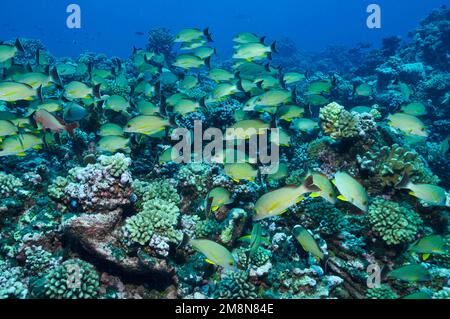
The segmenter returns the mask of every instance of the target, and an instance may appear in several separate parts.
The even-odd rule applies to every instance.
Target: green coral
[[[159,199],[153,199],[144,203],[142,210],[137,214],[127,219],[123,228],[125,237],[135,243],[142,245],[147,245],[153,236],[156,235],[169,239],[169,241],[177,244],[183,239],[183,233],[179,230],[176,229],[178,222],[180,212],[178,207],[174,203]]]
[[[220,281],[218,285],[217,289],[215,293],[217,298],[226,299],[253,299],[257,298],[256,288],[253,284],[249,282],[249,277],[247,273],[243,271],[237,271],[235,272],[230,272],[224,275]]]
[[[38,294],[51,299],[89,299],[96,298],[99,293],[99,276],[93,265],[79,259],[70,259],[50,271],[44,278],[44,283]]]
[[[196,237],[199,238],[208,238],[218,232],[220,228],[220,226],[218,222],[214,220],[209,219],[207,220],[203,220],[196,223],[195,232]]]
[[[259,267],[265,265],[272,257],[272,252],[260,246],[261,247],[258,247],[254,254],[251,258],[249,258],[250,250],[250,248],[239,248],[234,251],[234,253],[236,256],[239,263],[245,266],[249,266],[249,264]]]
[[[347,111],[345,109],[343,106],[335,102],[333,102],[321,108],[320,111],[319,117],[321,121],[321,126],[325,134],[336,140],[338,140],[355,137],[359,135],[359,120],[358,116]]]
[[[64,197],[65,193],[64,192],[65,187],[69,184],[69,180],[68,179],[64,177],[58,176],[55,180],[48,188],[48,195],[56,199],[60,199]]]
[[[127,157],[123,154],[122,153],[118,153],[112,156],[107,156],[103,155],[99,157],[99,163],[109,171],[110,175],[114,176],[115,177],[119,177],[125,172],[126,172],[131,164],[131,159]]]
[[[42,246],[32,246],[25,248],[25,267],[28,271],[30,273],[35,275],[39,275],[47,271],[53,266],[55,260],[52,255],[53,254],[43,249]]]
[[[175,203],[179,203],[180,197],[176,189],[173,184],[169,180],[163,179],[159,179],[148,183],[150,182],[144,182],[137,180],[133,182],[133,187],[135,191],[136,195],[142,198],[144,202],[157,198],[170,202]]]
[[[435,184],[439,183],[439,178],[433,174],[422,159],[417,152],[408,149],[397,144],[393,144],[392,146],[385,146],[377,150],[370,151],[362,156],[358,156],[357,158],[361,168],[369,171],[377,176],[377,180],[381,185],[393,187],[400,181],[405,174],[407,174],[412,182],[417,183],[426,183]]]
[[[419,214],[418,214],[413,210],[398,203],[386,200],[382,198],[375,198],[369,207],[368,219],[373,231],[377,233],[387,244],[398,244],[411,242],[417,234],[422,221]]]
[[[308,143],[307,151],[308,153],[310,158],[316,159],[319,157],[320,153],[329,148],[331,144],[333,144],[334,140],[327,136],[322,138],[316,139]]]
[[[381,285],[381,286],[373,288],[368,289],[366,295],[367,299],[397,299],[398,295],[392,290],[390,286],[386,285]]]
[[[343,213],[332,204],[320,198],[316,199],[305,199],[301,204],[305,211],[316,223],[322,232],[329,235],[336,234],[346,229],[348,225],[348,222]]]
[[[182,186],[187,187],[191,187],[195,188],[197,193],[201,196],[205,195],[208,191],[209,178],[211,174],[211,166],[203,163],[197,163],[193,162],[195,163],[190,163],[181,167],[178,173],[178,178]]]
[[[13,267],[6,262],[0,260],[0,299],[25,299],[28,294],[28,290],[25,284],[21,280],[22,275],[22,271],[20,267]]]
[[[16,195],[20,190],[23,185],[23,184],[20,179],[15,177],[15,176],[1,172],[0,173],[0,199],[2,199]]]

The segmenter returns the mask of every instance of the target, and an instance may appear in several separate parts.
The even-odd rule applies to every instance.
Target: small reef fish
[[[243,32],[234,36],[233,41],[240,44],[255,43],[264,43],[265,37],[260,37],[253,33],[247,32]]]
[[[419,264],[410,264],[391,271],[387,275],[388,277],[403,281],[414,282],[428,281],[431,280],[431,276],[428,270],[423,266]]]
[[[310,197],[321,197],[325,199],[327,201],[332,204],[336,204],[336,196],[332,183],[331,183],[326,175],[315,172],[310,175],[313,177],[313,184],[319,188],[320,190],[319,192],[315,192],[310,194]]]
[[[226,188],[222,187],[216,187],[209,192],[207,196],[206,201],[211,200],[211,211],[214,212],[216,211],[223,206],[233,203],[233,199],[231,198],[231,194]]]
[[[416,300],[427,299],[431,299],[431,297],[428,293],[424,292],[414,292],[416,293],[412,293],[406,296],[402,297],[402,299],[412,299]]]
[[[122,113],[120,112],[126,113],[130,106],[129,101],[123,97],[118,95],[112,95],[106,99],[103,105],[103,109],[115,111],[115,112]]]
[[[308,176],[301,186],[286,186],[267,193],[260,197],[255,204],[255,214],[253,217],[254,222],[280,215],[284,213],[291,207],[303,199],[305,194],[319,191],[319,188],[313,184],[313,176]]]
[[[438,235],[432,235],[422,238],[413,244],[408,250],[408,252],[418,253],[419,254],[423,254],[423,258],[424,260],[428,259],[431,254],[445,254],[448,250],[446,246],[445,242],[442,236]]]
[[[105,152],[114,153],[120,150],[127,152],[131,151],[128,145],[130,141],[128,138],[125,138],[121,136],[109,135],[107,136],[103,136],[99,141],[97,145],[97,150]]]
[[[328,104],[331,101],[325,97],[321,95],[317,94],[306,94],[305,96],[307,104],[314,106],[320,106]]]
[[[283,83],[286,85],[292,84],[303,81],[306,79],[306,75],[304,74],[293,72],[288,72],[284,74],[283,79]]]
[[[363,106],[358,106],[354,107],[349,111],[362,114],[365,113],[370,113],[372,109],[371,107]]]
[[[326,80],[319,80],[321,81],[316,81],[309,84],[307,91],[307,94],[310,95],[319,95],[323,93],[330,93],[330,91],[332,87],[332,81]]]
[[[16,56],[18,52],[25,52],[25,50],[19,39],[16,39],[15,43],[14,45],[4,44],[0,44],[0,63],[3,63],[10,60]]]
[[[295,119],[293,122],[293,128],[297,129],[301,131],[305,131],[306,132],[314,130],[319,128],[319,124],[315,121],[307,118],[298,118],[300,119]]]
[[[60,101],[56,100],[44,100],[46,101],[35,103],[33,103],[28,109],[26,114],[25,112],[25,117],[29,117],[31,115],[36,111],[40,109],[44,109],[49,112],[52,113],[58,112],[62,109]]]
[[[193,89],[198,86],[199,80],[198,82],[198,77],[193,75],[187,75],[186,77],[185,75],[183,79],[179,84],[180,89],[185,90],[189,90]]]
[[[246,43],[242,44],[237,47],[233,56],[234,59],[245,59],[249,61],[258,57],[266,57],[270,54],[278,52],[276,46],[276,42],[273,42],[271,46],[267,46],[261,43]]]
[[[359,96],[366,97],[367,97],[371,96],[373,91],[372,92],[372,88],[369,84],[365,83],[362,83],[364,84],[361,84],[355,88],[355,94]]]
[[[320,260],[324,260],[324,254],[317,243],[317,242],[308,230],[301,226],[297,225],[293,228],[293,233],[295,237],[305,251],[312,254],[312,255]]]
[[[236,270],[236,262],[229,250],[223,246],[217,243],[210,240],[202,239],[191,239],[189,242],[194,248],[207,257],[206,261],[211,264],[218,265],[228,270]]]
[[[286,106],[282,106],[277,109],[277,117],[285,121],[290,122],[293,120],[297,118],[301,118],[303,115],[305,111],[306,110],[302,107],[294,105],[284,105]]]
[[[103,125],[102,125],[99,130],[98,135],[103,137],[106,136],[121,136],[124,134],[123,129],[121,126],[113,123],[108,123]]]
[[[69,122],[75,122],[80,121],[86,117],[89,114],[88,110],[84,107],[76,103],[72,102],[65,106],[63,113],[63,117],[64,121]]]
[[[333,182],[341,194],[337,198],[341,200],[349,202],[363,211],[367,212],[369,200],[367,193],[363,186],[356,180],[348,174],[344,172],[339,172],[335,174],[335,178]]]
[[[424,104],[419,102],[415,102],[407,105],[403,105],[400,110],[404,113],[415,116],[422,116],[427,114],[427,112],[426,108]]]
[[[445,206],[446,202],[446,190],[441,187],[435,185],[427,184],[415,184],[410,181],[408,176],[405,174],[401,181],[396,185],[397,188],[402,189],[406,189],[410,190],[409,194],[422,200],[428,204],[439,206]]]
[[[73,123],[67,124],[61,119],[53,115],[44,109],[40,109],[35,112],[33,116],[36,123],[40,124],[43,130],[50,130],[59,133],[65,131],[71,135],[74,135],[73,131],[79,126],[78,123]]]
[[[216,82],[227,82],[232,80],[235,76],[234,74],[226,70],[217,68],[214,68],[210,70],[208,75],[209,79],[210,79]]]
[[[160,132],[165,131],[166,127],[170,126],[169,121],[161,117],[157,116],[146,116],[142,115],[134,118],[129,121],[126,125],[124,129],[124,133],[138,133],[146,135],[153,135]]]
[[[225,173],[236,182],[240,182],[241,180],[254,181],[256,178],[258,174],[258,169],[255,169],[251,164],[247,163],[226,163],[224,166]]]
[[[278,106],[282,104],[285,104],[291,101],[292,99],[293,92],[286,90],[271,90],[269,91],[264,93],[258,97],[255,101],[257,105],[268,106]]]
[[[82,82],[77,81],[73,81],[66,85],[65,88],[64,95],[67,99],[71,100],[78,99],[83,99],[89,97],[95,97],[99,99],[101,98],[100,93],[100,84],[97,85],[92,88]]]
[[[10,102],[23,101],[21,100],[31,101],[40,94],[39,92],[40,88],[37,90],[31,86],[27,84],[17,82],[9,81],[0,82],[0,101]]]
[[[389,120],[388,124],[393,127],[398,129],[407,134],[425,137],[428,137],[428,133],[427,133],[425,125],[420,119],[415,116],[404,113],[397,113],[388,116],[388,120]]]
[[[206,65],[209,69],[210,67],[210,63],[211,57],[209,57],[205,59],[204,60],[194,55],[193,55],[188,54],[178,55],[173,65],[174,66],[184,69],[200,68]]]
[[[279,163],[278,165],[278,169],[274,172],[267,175],[267,179],[271,181],[277,181],[281,180],[285,178],[289,175],[288,170],[288,165],[285,163]]]
[[[207,28],[202,31],[202,30],[195,28],[188,28],[180,31],[175,37],[174,42],[190,42],[198,40],[204,37],[210,42],[212,42],[211,33],[210,35],[209,28]]]
[[[137,111],[142,115],[146,115],[151,116],[149,115],[154,115],[160,111],[160,108],[151,102],[144,99],[141,99],[138,103],[136,107],[137,107]]]
[[[263,134],[270,128],[270,124],[262,121],[258,119],[250,119],[248,120],[243,120],[234,124],[229,128],[232,130],[227,130],[226,139],[248,139],[255,135]]]
[[[14,135],[8,137],[2,142],[0,152],[0,157],[5,156],[9,156],[13,155],[20,156],[25,156],[26,154],[25,152],[31,149],[41,149],[43,143],[42,139],[36,136],[29,134],[22,134],[20,135]]]
[[[12,123],[11,121],[7,120],[0,120],[0,140],[1,138],[1,137],[13,135],[17,134],[18,130],[17,126]]]

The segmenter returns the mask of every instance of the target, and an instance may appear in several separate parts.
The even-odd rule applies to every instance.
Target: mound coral
[[[49,188],[49,194],[58,199],[62,199],[66,206],[85,212],[92,212],[111,211],[119,207],[129,204],[131,195],[133,191],[131,186],[132,180],[131,175],[128,170],[132,160],[119,153],[113,156],[100,156],[96,164],[90,164],[86,167],[78,167],[70,170],[67,178],[57,178],[54,183]]]
[[[393,144],[391,147],[387,146],[383,146],[377,150],[370,151],[361,156],[360,155],[356,156],[360,166],[363,170],[366,170],[375,175],[377,181],[380,185],[393,187],[398,183],[405,174],[407,174],[412,182],[419,183],[429,183],[433,184],[439,182],[438,178],[431,172],[417,152],[408,149],[397,144]]]
[[[389,286],[385,285],[381,285],[381,286],[373,288],[368,289],[366,296],[369,299],[396,299],[399,297],[398,296]]]
[[[375,198],[369,207],[368,220],[374,232],[385,242],[390,245],[412,242],[417,234],[422,223],[420,216],[413,210],[397,203],[380,198]]]

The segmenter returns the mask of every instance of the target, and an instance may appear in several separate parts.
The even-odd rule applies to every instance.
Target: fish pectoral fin
[[[205,261],[210,264],[215,265],[217,264],[210,260],[211,259],[206,258]]]
[[[429,254],[424,254],[423,253],[422,258],[424,261],[428,260],[431,255],[432,254],[427,253]]]
[[[215,212],[221,207],[217,206],[212,206],[211,209],[212,212]]]
[[[415,196],[415,193],[413,191],[409,191],[408,194],[414,196]]]
[[[321,196],[319,193],[314,193],[316,192],[312,193],[309,195],[311,198],[317,198]]]
[[[342,201],[348,201],[348,200],[345,196],[341,195],[337,196],[338,199]]]
[[[27,155],[25,154],[27,153],[24,152],[16,154],[16,156],[21,157],[23,157]]]

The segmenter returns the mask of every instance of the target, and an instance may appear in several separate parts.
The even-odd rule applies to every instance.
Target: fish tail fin
[[[101,84],[98,84],[94,86],[93,89],[93,93],[94,97],[99,98],[97,99],[101,99],[101,94],[100,90],[101,88]]]
[[[62,87],[63,87],[63,84],[56,67],[55,66],[52,70],[51,68],[50,75],[52,80],[57,86]]]
[[[239,76],[238,79],[238,80],[236,84],[237,89],[243,92],[246,92],[243,86],[242,80]]]
[[[277,43],[275,40],[271,45],[271,52],[274,53],[278,53]]]
[[[163,117],[167,116],[167,106],[166,97],[163,95],[161,95],[160,98],[159,112]]]
[[[204,61],[205,65],[209,68],[207,69],[211,69],[211,56],[207,57]]]
[[[79,126],[79,124],[75,122],[76,123],[71,123],[66,125],[66,130],[69,135],[74,136],[74,130],[78,128]]]
[[[18,51],[24,53],[25,51],[25,49],[22,44],[20,40],[19,39],[18,37],[15,42],[15,47],[16,47]]]
[[[206,97],[205,96],[201,98],[199,102],[199,104],[201,107],[202,108],[205,110],[207,109],[206,101]]]
[[[37,89],[37,95],[39,98],[42,103],[44,101],[43,94],[43,88],[41,84]]]
[[[212,36],[209,30],[209,28],[206,28],[203,32],[208,41],[209,42],[213,42]]]
[[[404,173],[401,180],[395,185],[395,187],[401,189],[408,188],[409,183],[410,185],[410,180],[408,175],[406,174],[408,173]]]
[[[266,36],[264,36],[260,38],[260,42],[261,44],[265,44]]]
[[[307,176],[302,185],[302,186],[306,193],[310,192],[308,193],[316,192],[320,191],[320,188],[315,185],[313,180],[313,176],[312,175],[308,175],[310,176]]]

